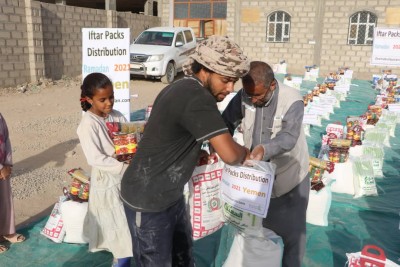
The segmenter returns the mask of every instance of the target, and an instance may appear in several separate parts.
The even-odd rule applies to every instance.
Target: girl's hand
[[[8,179],[11,174],[11,166],[7,165],[5,165],[0,171],[0,178],[6,180],[4,179]]]

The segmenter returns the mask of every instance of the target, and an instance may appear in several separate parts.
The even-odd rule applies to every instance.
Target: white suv
[[[134,75],[141,75],[147,77],[153,77],[160,78],[163,83],[172,83],[177,73],[182,70],[182,66],[187,59],[188,50],[195,48],[196,44],[196,39],[192,29],[188,27],[156,27],[154,28],[150,28],[142,32],[134,42],[130,46],[130,73]]]

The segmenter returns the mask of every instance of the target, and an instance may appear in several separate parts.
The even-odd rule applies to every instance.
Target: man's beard
[[[211,74],[206,81],[207,82],[203,84],[203,88],[204,87],[209,91],[216,101],[216,102],[220,102],[224,100],[222,99],[218,99],[219,94],[217,94],[215,95],[213,90],[212,89],[212,81]]]
[[[263,100],[257,101],[255,104],[254,102],[254,106],[259,107],[264,107],[266,104],[270,102],[274,94],[274,91],[269,91],[266,96],[265,96]]]

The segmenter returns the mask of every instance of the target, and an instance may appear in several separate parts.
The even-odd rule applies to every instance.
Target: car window
[[[171,46],[173,39],[174,33],[170,32],[158,32],[150,31],[146,32],[145,30],[138,38],[135,42],[135,44],[152,45],[156,45]]]
[[[144,32],[136,39],[135,43],[138,44],[148,44],[153,38],[154,40],[154,34],[153,36],[152,32]]]
[[[184,33],[181,32],[177,33],[176,42],[174,43],[179,42],[183,42],[181,43],[185,44],[184,37],[183,38],[183,34]]]
[[[160,41],[161,39],[160,45],[162,45],[171,46],[173,41],[174,33],[170,32],[163,32],[161,33],[161,37]]]
[[[185,30],[184,33],[186,40],[187,43],[189,43],[193,41],[193,36],[190,30]]]

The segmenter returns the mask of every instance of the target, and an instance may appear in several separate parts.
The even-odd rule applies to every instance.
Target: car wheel
[[[173,82],[175,77],[175,67],[173,63],[171,62],[169,62],[167,66],[165,75],[161,77],[161,81],[166,84],[169,84]]]

